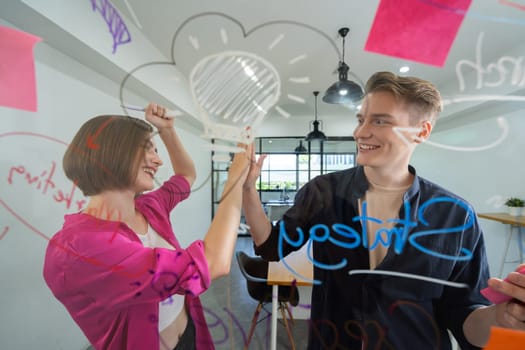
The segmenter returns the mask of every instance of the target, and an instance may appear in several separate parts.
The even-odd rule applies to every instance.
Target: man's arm
[[[490,333],[490,328],[493,326],[499,326],[495,322],[496,305],[489,306],[481,307],[470,313],[470,315],[465,320],[463,324],[463,331],[466,338],[473,345],[480,347],[484,347],[488,341]]]
[[[264,211],[255,185],[260,173],[264,160],[266,156],[262,154],[256,162],[254,147],[251,154],[251,163],[249,172],[243,186],[243,194],[242,207],[246,221],[250,228],[249,231],[256,246],[260,245],[266,241],[270,235],[272,226]]]
[[[484,347],[488,341],[491,327],[499,327],[508,328],[525,331],[525,275],[515,272],[511,272],[507,278],[508,282],[500,279],[494,278],[489,279],[489,286],[497,291],[512,297],[512,300],[499,304],[479,308],[475,310],[468,316],[463,325],[463,329],[465,336],[470,343],[479,347]]]

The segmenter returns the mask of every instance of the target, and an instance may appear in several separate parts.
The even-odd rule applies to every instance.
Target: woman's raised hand
[[[260,155],[258,159],[256,159],[255,152],[255,148],[251,146],[250,153],[250,167],[244,182],[243,187],[244,190],[255,189],[257,179],[260,175],[262,166],[266,156],[265,154]]]
[[[174,118],[168,117],[166,115],[166,108],[162,106],[155,103],[149,103],[145,110],[145,119],[153,125],[159,132],[163,129],[169,128],[173,128],[174,124]]]
[[[245,151],[236,153],[230,166],[228,175],[228,179],[235,182],[235,184],[239,184],[242,186],[245,182],[246,178],[249,173],[251,163],[254,151],[254,147],[253,143],[248,145],[240,143],[236,146],[245,149]]]

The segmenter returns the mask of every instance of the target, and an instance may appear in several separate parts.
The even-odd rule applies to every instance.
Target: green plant
[[[515,197],[510,197],[512,198],[507,199],[505,203],[506,206],[511,207],[524,207],[525,205],[525,201],[519,198]]]

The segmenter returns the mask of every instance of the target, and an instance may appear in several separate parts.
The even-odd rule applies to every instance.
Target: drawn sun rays
[[[298,38],[315,42],[316,49],[328,53],[333,52],[334,60],[340,58],[341,54],[334,40],[318,29],[307,24],[288,20],[279,20],[266,22],[247,30],[239,20],[220,12],[204,12],[188,17],[177,28],[172,38],[171,47],[172,62],[154,62],[137,67],[130,74],[151,65],[172,65],[184,72],[201,68],[196,75],[198,82],[202,85],[196,92],[197,97],[195,105],[217,121],[226,122],[230,125],[217,126],[197,115],[188,114],[202,123],[206,131],[204,135],[216,135],[218,139],[237,141],[252,137],[242,133],[246,124],[258,124],[271,111],[285,119],[295,116],[294,105],[305,105],[304,87],[318,84],[319,77],[303,66],[318,66],[310,61],[315,59],[314,53],[298,44]],[[450,146],[427,141],[425,144],[454,151],[479,151],[499,146],[507,136],[509,128],[505,119],[499,118],[497,124],[500,133],[493,142],[480,146]],[[502,96],[473,94],[472,96],[459,95],[443,100],[444,105],[481,100],[504,100],[523,101],[524,96]],[[199,63],[208,58],[210,63],[214,63],[216,70],[223,69],[222,63],[235,61],[226,54],[245,50],[245,58],[240,58],[239,65],[231,65],[227,74],[216,74],[203,64],[199,67]],[[483,72],[491,67],[478,67],[478,59],[476,55],[476,60],[463,60],[457,63]],[[258,91],[271,92],[266,99],[253,99],[243,105],[241,96],[256,96]],[[238,83],[235,89],[228,77],[232,71],[236,73]],[[163,79],[169,79],[176,84],[183,84],[185,79],[171,78],[166,73]],[[521,57],[503,57],[507,60],[514,59],[517,73]],[[227,84],[221,84],[209,78],[221,76]],[[251,66],[247,64],[253,55],[258,66]],[[209,57],[222,54],[225,57],[211,61]],[[481,37],[476,48],[476,53],[481,54]],[[481,84],[485,87],[495,82],[482,80]],[[250,112],[258,117],[249,117]],[[267,74],[265,79],[263,73]]]
[[[287,119],[295,114],[295,105],[305,105],[307,101],[303,97],[306,85],[318,83],[319,76],[313,77],[309,75],[313,54],[301,45],[302,37],[317,41],[316,48],[322,47],[322,52],[334,52],[334,59],[340,56],[336,43],[329,37],[318,29],[303,23],[284,20],[266,22],[247,31],[237,19],[221,13],[205,12],[188,18],[179,26],[172,39],[172,55],[173,63],[179,66],[183,72],[188,72],[189,90],[199,114],[194,116],[201,122],[204,131],[201,137],[214,140],[211,146],[213,161],[229,161],[229,156],[217,152],[239,152],[239,148],[228,144],[232,142],[251,143],[264,119],[269,115],[275,115]],[[186,54],[177,56],[181,51]]]
[[[205,12],[188,17],[177,28],[171,39],[171,61],[153,61],[142,64],[130,70],[121,82],[119,95],[122,105],[132,105],[125,102],[124,93],[125,87],[131,77],[152,75],[176,86],[176,91],[184,96],[184,91],[189,91],[188,100],[183,98],[181,103],[186,104],[186,113],[182,112],[184,108],[176,104],[175,113],[187,115],[200,123],[203,131],[201,138],[216,140],[211,144],[235,142],[251,143],[259,125],[271,110],[283,118],[291,118],[295,112],[289,110],[290,106],[307,103],[303,97],[304,85],[317,84],[320,77],[302,73],[311,71],[309,62],[314,56],[300,45],[301,39],[315,40],[323,53],[334,52],[334,60],[341,55],[334,40],[318,29],[303,23],[285,20],[266,22],[248,30],[235,18],[219,12]],[[211,149],[217,152],[238,152],[240,148],[231,146],[228,150]],[[169,95],[168,84],[161,84],[160,90]],[[282,85],[281,76],[287,80]],[[170,66],[177,70],[169,71]]]
[[[278,33],[266,44],[266,51],[269,53],[275,49],[276,49],[287,44],[286,39],[286,35],[283,33]],[[196,54],[201,50],[202,47],[199,33],[192,32],[187,35],[187,42]],[[222,43],[224,52],[229,51],[230,38],[229,31],[224,27],[222,27],[218,30],[219,40]],[[310,75],[290,76],[287,80],[290,84],[305,85],[312,83]],[[292,56],[286,61],[289,66],[295,65],[309,59],[308,53],[299,53]],[[287,109],[278,103],[275,103],[272,107],[279,115],[286,119],[291,117],[292,113],[286,110]],[[283,95],[291,102],[294,103],[305,104],[306,100],[302,97],[292,93],[287,92]],[[254,69],[250,67],[251,68],[246,69],[246,74],[249,75],[254,79]],[[228,119],[228,114],[222,117]],[[277,73],[281,75],[278,69],[276,69]],[[268,114],[268,109],[264,111]],[[246,39],[247,35],[243,38]],[[260,106],[258,109],[261,110]]]

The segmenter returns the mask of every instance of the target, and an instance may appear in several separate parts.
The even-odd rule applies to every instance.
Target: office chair
[[[256,327],[261,310],[265,304],[272,302],[272,286],[267,284],[268,262],[258,257],[252,257],[241,251],[237,251],[236,256],[241,272],[246,279],[248,292],[253,299],[259,302],[253,316],[248,337],[243,350],[247,350]],[[279,286],[278,295],[279,309],[282,315],[284,325],[286,329],[289,340],[291,344],[291,348],[295,350],[295,346],[288,321],[285,312],[287,312],[293,325],[294,321],[288,305],[297,306],[299,301],[299,295],[297,287],[293,286]]]

